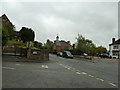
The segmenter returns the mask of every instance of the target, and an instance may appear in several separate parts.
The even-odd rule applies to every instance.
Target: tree
[[[21,31],[20,29],[20,34],[21,38],[24,42],[29,41],[34,41],[35,35],[34,31],[30,28],[22,27]]]
[[[96,47],[94,43],[90,40],[89,39],[85,39],[85,37],[83,37],[83,36],[78,34],[78,37],[76,38],[77,40],[77,46],[74,50],[74,52],[77,52],[77,54],[81,54],[86,53],[90,55],[94,55],[102,53],[106,53],[107,51],[108,50],[104,47],[100,46]]]
[[[0,25],[0,30],[2,30],[2,46],[6,45],[6,44],[9,39],[10,34],[9,33],[7,29],[1,26]]]
[[[107,49],[106,48],[102,46],[98,46],[97,49],[97,53],[99,54],[108,52],[107,51]]]
[[[47,40],[47,41],[44,45],[44,49],[45,49],[50,52],[54,51],[53,50],[53,42],[48,39]]]
[[[92,43],[92,41],[87,39],[86,40],[84,36],[83,38],[83,36],[78,34],[78,37],[76,38],[77,40],[77,49],[76,47],[77,50],[76,51],[80,54],[86,53],[91,54],[91,52],[89,52],[93,50],[91,49],[96,46]]]
[[[34,47],[38,48],[42,48],[42,43],[37,41],[32,42],[34,43]]]

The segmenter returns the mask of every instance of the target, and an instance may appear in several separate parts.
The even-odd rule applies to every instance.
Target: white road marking
[[[48,68],[48,66],[46,65],[42,65],[42,68]]]
[[[112,83],[108,83],[111,85],[116,87],[116,85]]]
[[[86,75],[88,73],[82,72],[82,74]]]
[[[14,70],[16,68],[6,67],[1,67],[5,69],[10,69]]]
[[[82,74],[80,72],[76,72],[76,74]]]
[[[73,68],[67,65],[65,65],[66,67],[71,68]]]
[[[65,66],[64,66],[64,68],[69,68]]]
[[[87,75],[87,73],[86,72],[82,72],[80,73],[78,69],[77,71],[76,69],[71,67],[67,65],[64,65],[60,63],[56,63],[64,67],[65,68],[66,68],[74,72],[76,72],[76,74],[81,74]],[[103,83],[104,80],[100,78],[95,78],[98,80],[102,81]],[[118,86],[112,83],[108,83],[111,85],[115,87]],[[89,74],[88,76],[93,77],[95,77]]]
[[[69,69],[70,71],[70,68],[66,68]]]
[[[87,76],[93,77],[95,76],[89,75]]]
[[[97,78],[96,77],[97,80],[104,81],[103,79]]]

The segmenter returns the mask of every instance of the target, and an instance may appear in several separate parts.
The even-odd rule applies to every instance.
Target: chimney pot
[[[115,41],[115,38],[112,38],[112,43],[116,42]]]

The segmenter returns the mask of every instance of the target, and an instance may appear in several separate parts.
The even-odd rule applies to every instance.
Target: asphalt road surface
[[[50,61],[39,63],[41,62],[24,62],[27,60],[23,58],[21,58],[10,56],[3,56],[2,71],[2,87],[5,88],[118,88],[118,64],[116,63],[103,62],[91,61],[83,59],[68,59],[56,56],[57,55],[50,55]]]

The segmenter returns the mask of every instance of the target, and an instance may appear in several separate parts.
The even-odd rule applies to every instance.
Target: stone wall
[[[27,48],[18,48],[10,47],[6,47],[8,48],[4,48],[2,51],[2,54],[5,55],[10,55],[17,56],[15,55],[19,56],[23,56],[26,57],[27,55]]]
[[[40,61],[48,61],[49,59],[49,53],[46,51],[42,50],[38,50],[28,49],[27,58],[30,59]]]
[[[2,51],[2,54],[5,55],[19,56],[27,57],[28,59],[40,61],[48,61],[49,59],[49,52],[42,50],[37,50],[25,48],[20,48],[10,47],[6,47],[8,48],[4,48]]]

